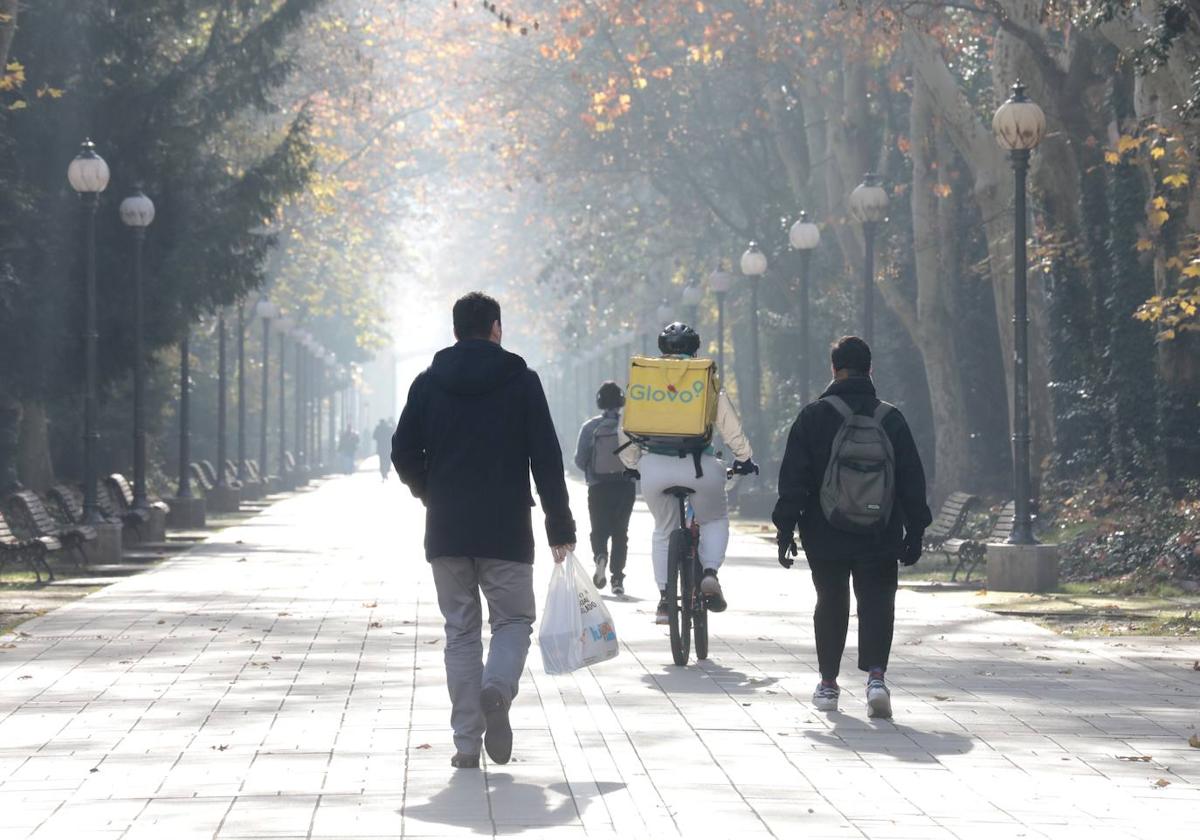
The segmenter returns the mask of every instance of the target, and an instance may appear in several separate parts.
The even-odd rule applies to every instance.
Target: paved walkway
[[[517,740],[513,763],[479,772],[451,771],[440,622],[428,569],[420,558],[421,510],[399,486],[362,471],[282,502],[246,524],[220,533],[185,556],[28,623],[0,644],[0,838],[377,838],[446,836],[792,838],[1195,838],[1200,812],[1200,751],[1187,745],[1200,723],[1198,645],[1150,640],[1071,642],[1026,623],[902,592],[893,665],[896,723],[867,721],[849,657],[842,713],[817,715],[807,704],[815,677],[807,574],[778,569],[769,543],[735,537],[725,583],[732,609],[713,619],[712,660],[697,667],[671,667],[665,633],[651,624],[655,593],[648,569],[648,513],[636,512],[630,597],[611,605],[623,644],[621,657],[587,672],[554,679],[543,674],[536,646],[513,714]],[[537,584],[540,599],[550,564],[542,559]]]

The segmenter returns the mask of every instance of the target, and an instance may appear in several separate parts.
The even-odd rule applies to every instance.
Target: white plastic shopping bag
[[[549,674],[563,674],[613,658],[618,655],[619,647],[612,618],[583,566],[573,553],[553,569],[539,632],[539,639],[545,671]]]

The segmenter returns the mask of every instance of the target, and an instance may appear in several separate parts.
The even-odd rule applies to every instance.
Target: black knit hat
[[[603,410],[611,410],[618,409],[624,406],[625,402],[624,394],[621,388],[613,381],[605,381],[600,387],[597,393],[596,398],[597,407]]]

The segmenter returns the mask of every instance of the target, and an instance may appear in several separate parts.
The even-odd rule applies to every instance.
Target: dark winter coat
[[[445,556],[492,558],[528,563],[533,562],[531,471],[545,515],[546,534],[551,545],[575,544],[575,525],[570,510],[560,447],[540,380],[522,358],[487,340],[464,340],[437,353],[430,367],[415,378],[392,440],[392,461],[401,479],[427,507],[425,546],[427,559]]]
[[[878,535],[857,534],[834,528],[825,517],[820,505],[820,488],[830,456],[834,439],[842,424],[842,417],[833,406],[817,401],[804,407],[790,432],[779,478],[779,497],[772,519],[781,533],[789,534],[798,526],[804,550],[809,556],[824,559],[883,556],[899,557],[907,538],[919,539],[932,520],[926,497],[926,481],[920,456],[906,421],[898,408],[885,415],[882,425],[892,444],[895,459],[896,503],[887,527]],[[851,377],[830,384],[822,396],[839,396],[857,413],[871,414],[879,403],[870,377]]]

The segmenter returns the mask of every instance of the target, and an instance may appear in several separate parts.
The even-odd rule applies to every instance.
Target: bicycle
[[[674,664],[684,667],[688,661],[692,638],[694,637],[696,658],[700,660],[708,659],[708,612],[707,603],[699,588],[703,571],[698,557],[699,531],[689,499],[696,492],[692,488],[676,486],[665,489],[664,493],[675,497],[679,503],[681,527],[671,533],[668,546],[667,592],[669,616],[670,643]]]

